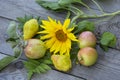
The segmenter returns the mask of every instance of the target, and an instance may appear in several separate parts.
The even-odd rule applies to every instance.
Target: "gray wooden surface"
[[[100,36],[98,35],[101,34],[105,31],[109,31],[115,34],[117,38],[117,43],[115,47],[109,49],[109,51],[107,52],[102,51],[99,47],[98,45],[97,48],[97,49],[99,56],[98,62],[93,66],[89,67],[85,67],[80,65],[73,66],[72,70],[68,73],[59,72],[55,70],[52,70],[45,74],[35,74],[32,79],[33,80],[85,80],[83,79],[92,80],[120,80],[120,39],[120,15],[114,16],[111,20],[99,23],[100,24],[96,24],[96,28],[97,27],[95,32],[96,36]],[[20,16],[24,16],[26,14],[32,14],[37,16],[41,16],[42,18],[47,19],[47,16],[50,16],[57,19],[64,20],[65,16],[64,13],[57,13],[47,10],[44,9],[37,4],[36,5],[35,0],[0,0],[0,59],[1,59],[6,56],[11,55],[13,55],[13,52],[9,44],[8,45],[5,41],[7,37],[6,32],[5,34],[6,28],[7,28],[10,21],[16,21],[16,17]],[[24,56],[19,60],[11,64],[7,67],[1,72],[0,73],[0,80],[26,80],[26,76],[27,72],[22,64],[21,60],[22,59],[26,58]],[[104,9],[104,11],[109,12],[113,12],[119,10],[120,10],[120,4],[119,6],[120,0],[97,0]],[[97,14],[99,11],[97,7],[89,0],[85,0],[91,8],[93,8]],[[95,21],[98,19],[94,19],[91,21]],[[83,10],[87,12],[86,9]]]

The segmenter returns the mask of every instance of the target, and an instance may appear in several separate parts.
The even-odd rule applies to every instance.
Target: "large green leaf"
[[[54,10],[58,10],[62,8],[63,7],[59,5],[58,2],[54,2],[41,0],[36,0],[37,3],[41,6],[48,9]]]
[[[0,60],[0,70],[1,70],[11,63],[12,61],[16,60],[16,58],[12,56],[6,56],[8,57],[4,57],[4,58]]]
[[[116,42],[116,38],[115,35],[109,32],[107,32],[103,33],[103,34],[100,41],[101,44],[107,46],[114,46]]]
[[[52,68],[48,65],[50,62],[48,59],[44,58],[36,60],[28,59],[29,60],[24,62],[25,67],[28,71],[28,80],[30,80],[30,79],[32,76],[32,74],[37,73],[42,73],[46,72]]]
[[[104,32],[101,37],[100,42],[101,47],[106,51],[107,51],[107,47],[114,47],[116,43],[116,36],[113,34],[109,32]]]
[[[80,33],[84,31],[92,31],[92,33],[95,29],[95,27],[94,23],[86,20],[80,22],[76,25],[78,26],[76,27],[74,32],[75,34]]]
[[[65,6],[69,5],[73,3],[79,2],[83,2],[80,0],[59,0],[58,3],[63,6]]]

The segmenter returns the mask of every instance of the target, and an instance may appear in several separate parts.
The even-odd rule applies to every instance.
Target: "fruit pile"
[[[28,21],[24,24],[23,31],[23,37],[26,42],[27,40],[27,45],[24,50],[26,56],[31,59],[38,59],[44,57],[45,54],[47,49],[45,43],[39,39],[34,39],[31,37],[35,36],[35,35],[38,31],[38,25],[37,20],[33,19],[32,19]],[[96,40],[97,42],[95,35],[90,31],[85,31],[80,34],[77,43],[78,41],[78,45],[80,49],[77,55],[78,59],[80,63],[81,64],[85,66],[90,66],[94,64],[95,64],[95,63],[97,60],[98,55],[96,50],[94,48],[96,45]],[[56,69],[60,70],[61,71],[68,71],[72,66],[71,60],[69,56],[70,55],[51,55],[51,59]]]
[[[59,21],[53,20],[52,18],[48,17],[48,20],[44,20],[39,17],[27,16],[25,14],[25,17],[18,17],[17,19],[19,23],[18,25],[14,22],[12,21],[9,26],[7,30],[7,33],[9,37],[6,41],[10,44],[14,52],[14,54],[15,55],[6,57],[1,60],[0,61],[0,70],[1,70],[12,62],[17,60],[20,58],[24,51],[25,54],[28,59],[25,61],[23,61],[25,67],[28,71],[28,80],[30,80],[33,74],[36,73],[41,73],[48,72],[46,71],[53,69],[51,68],[54,64],[54,66],[57,70],[64,71],[64,72],[69,71],[74,63],[79,63],[84,66],[91,66],[95,64],[97,60],[98,56],[97,52],[95,48],[96,47],[96,43],[99,42],[98,45],[99,46],[105,51],[106,51],[110,48],[108,47],[114,47],[116,43],[116,36],[113,34],[109,32],[104,32],[103,34],[99,35],[99,38],[96,38],[94,34],[95,27],[94,23],[86,20],[81,21],[77,23],[75,22],[70,21],[70,19],[66,19],[63,24]]]
[[[96,50],[94,49],[96,45],[96,41],[97,41],[95,36],[92,32],[88,31],[84,31],[86,32],[82,32],[79,36],[79,45],[80,49],[77,55],[78,59],[80,63],[81,64],[85,66],[90,66],[94,64],[95,64],[95,63],[97,60],[98,55]]]

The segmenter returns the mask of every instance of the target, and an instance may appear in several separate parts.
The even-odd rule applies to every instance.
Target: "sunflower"
[[[41,36],[41,39],[46,41],[45,42],[45,43],[48,49],[50,48],[50,52],[53,52],[55,54],[59,52],[60,55],[67,54],[68,56],[71,48],[71,41],[78,41],[73,33],[70,32],[74,29],[74,27],[70,28],[67,27],[70,25],[70,19],[67,19],[65,20],[63,26],[60,21],[53,20],[52,18],[48,17],[49,20],[48,21],[46,20],[42,20],[42,24],[41,27],[45,29],[44,30],[37,33],[41,33],[46,35]]]

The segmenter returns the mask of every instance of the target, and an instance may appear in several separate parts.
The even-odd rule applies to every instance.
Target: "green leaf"
[[[116,39],[115,35],[109,32],[104,32],[101,38],[100,43],[105,46],[111,46],[111,47],[115,45],[116,43]]]
[[[35,64],[31,62],[27,61],[25,61],[24,64],[26,69],[28,69],[28,71],[34,70],[38,65]]]
[[[31,71],[29,72],[28,73],[28,79],[26,80],[31,80],[31,78],[33,74],[33,72]]]
[[[25,68],[29,71],[27,72],[31,73],[31,76],[28,76],[29,79],[31,77],[33,73],[43,73],[49,71],[47,70],[51,70],[50,66],[48,65],[50,62],[51,61],[46,58],[42,58],[42,59],[35,60],[31,59],[28,59],[28,60],[24,62]]]
[[[38,70],[42,73],[45,73],[47,71],[43,68],[45,67],[43,67],[40,65],[35,69]],[[39,72],[38,71],[38,73],[39,73]]]
[[[42,21],[40,20],[42,20],[40,16],[36,16],[35,19],[37,19],[39,25],[43,24],[42,23]],[[42,27],[40,30],[43,29]]]
[[[17,20],[20,22],[24,23],[25,22],[25,18],[19,17],[17,17]]]
[[[50,69],[52,68],[47,65],[43,63],[41,63],[40,66],[44,68],[46,70],[52,70]]]
[[[108,51],[108,46],[100,45],[100,46],[104,51]]]
[[[28,59],[28,61],[36,65],[39,65],[40,63],[38,60]]]
[[[109,32],[104,32],[102,35],[101,39],[100,40],[100,44],[103,48],[106,47],[104,48],[109,47],[114,47],[116,43],[116,36],[113,34]],[[106,50],[108,49],[103,49]]]
[[[20,45],[20,39],[18,38],[14,39],[16,38],[9,38],[5,41],[10,44],[12,48],[16,47],[19,43]]]
[[[25,22],[31,19],[33,19],[33,16],[31,15],[27,16],[29,15],[25,15],[24,19],[25,17]]]
[[[17,38],[18,37],[16,33],[16,24],[13,20],[12,23],[11,21],[7,29],[7,33],[10,38]]]
[[[35,73],[36,73],[40,74],[41,72],[39,68],[38,67],[34,70],[32,71]]]
[[[75,27],[75,31],[74,32],[75,34],[80,33],[84,31],[92,31],[92,33],[95,29],[95,27],[94,23],[86,20],[82,21],[77,24],[77,27]]]
[[[73,3],[77,3],[78,1],[78,3],[83,1],[79,0],[59,0],[59,2],[58,3],[63,6],[70,5]]]
[[[116,37],[114,35],[114,40],[113,38],[112,42],[110,42],[109,46],[112,47],[114,47],[116,43]]]
[[[17,59],[21,54],[22,50],[20,47],[16,46],[14,49],[13,47],[14,55]]]
[[[12,61],[16,60],[16,58],[12,56],[6,56],[8,57],[4,57],[4,58],[0,60],[0,71],[5,67],[11,63]]]
[[[48,64],[53,64],[51,60],[44,60],[43,63]]]
[[[73,64],[76,64],[78,51],[80,50],[78,46],[75,46],[79,44],[77,42],[73,42],[72,45],[72,47],[70,53],[70,57]]]
[[[57,10],[62,9],[62,6],[59,5],[58,2],[54,2],[41,0],[36,0],[37,3],[41,6],[45,8],[53,10]]]

